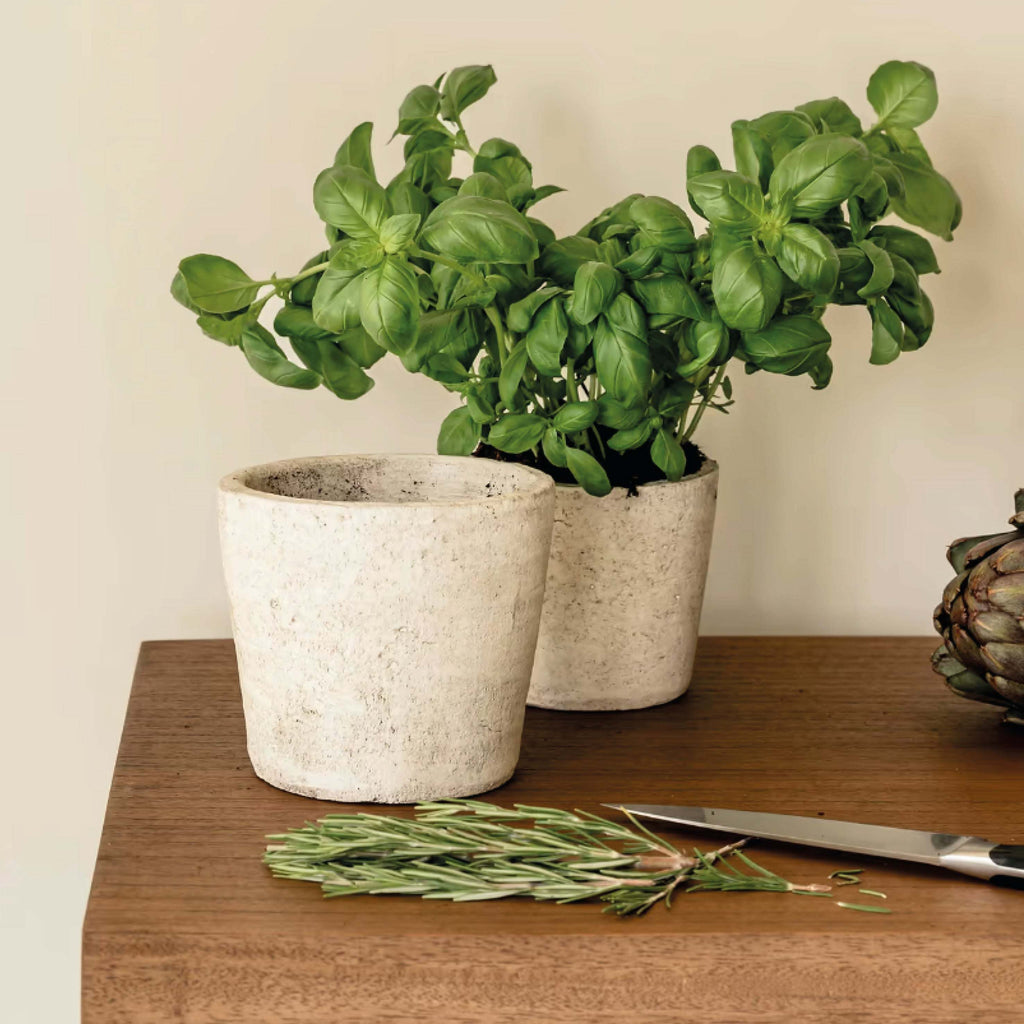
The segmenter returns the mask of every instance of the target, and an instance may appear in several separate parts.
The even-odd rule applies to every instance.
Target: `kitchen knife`
[[[859,854],[884,857],[938,866],[986,880],[1005,887],[1024,889],[1024,845],[997,844],[977,837],[928,832],[818,818],[712,808],[624,804],[603,804],[642,818]]]

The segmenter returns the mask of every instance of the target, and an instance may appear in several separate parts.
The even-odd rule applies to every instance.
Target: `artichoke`
[[[1005,533],[960,539],[951,544],[946,556],[958,574],[945,588],[941,605],[935,611],[934,624],[944,641],[932,657],[933,668],[943,676],[949,688],[962,697],[1007,708],[1005,720],[1024,726],[1024,488],[1015,494],[1016,514],[1008,520],[1015,529]]]

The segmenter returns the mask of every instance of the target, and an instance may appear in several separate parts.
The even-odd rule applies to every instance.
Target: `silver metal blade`
[[[635,816],[748,836],[770,839],[866,855],[887,857],[929,864],[938,864],[942,855],[950,853],[971,837],[960,836],[833,820],[768,813],[709,808],[626,804],[605,804],[604,806],[628,811]]]

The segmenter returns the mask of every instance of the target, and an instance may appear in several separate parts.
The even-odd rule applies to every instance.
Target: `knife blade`
[[[872,856],[878,856],[938,866],[987,880],[1002,886],[1024,889],[1024,845],[997,844],[979,837],[929,832],[827,819],[730,809],[633,804],[603,804],[636,816],[694,827]]]

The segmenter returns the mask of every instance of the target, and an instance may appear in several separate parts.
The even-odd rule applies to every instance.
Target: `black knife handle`
[[[1024,890],[1024,845],[1015,845],[1001,844],[993,847],[989,852],[989,856],[992,862],[1002,870],[992,875],[988,881],[1000,886]]]

